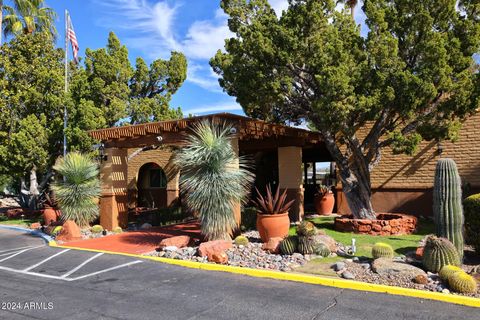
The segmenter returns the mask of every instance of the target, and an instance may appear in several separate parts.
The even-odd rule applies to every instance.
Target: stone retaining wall
[[[416,229],[417,223],[417,219],[415,216],[402,214],[390,213],[382,213],[377,215],[377,220],[363,219],[352,219],[352,216],[344,216],[335,218],[335,230],[343,232],[352,232],[361,234],[380,235],[393,235],[412,234]]]

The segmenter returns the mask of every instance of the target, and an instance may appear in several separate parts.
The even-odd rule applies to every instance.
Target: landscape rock
[[[268,242],[264,243],[262,247],[262,249],[271,253],[277,253],[279,252],[279,248],[280,242],[284,239],[280,237],[273,237],[268,240]]]
[[[167,246],[163,248],[164,251],[169,252],[174,252],[178,250],[178,247],[174,246]]]
[[[141,225],[140,229],[143,229],[141,230],[152,228],[152,225],[148,223],[145,223]]]
[[[372,270],[377,273],[381,275],[389,275],[396,276],[394,275],[408,276],[412,279],[419,275],[423,275],[426,279],[427,274],[421,269],[412,265],[402,262],[397,262],[387,258],[380,258],[373,261],[372,266]]]
[[[337,251],[337,245],[335,240],[331,237],[327,235],[318,234],[314,236],[313,239],[315,243],[324,243],[329,249],[332,253],[333,253]]]
[[[62,229],[56,238],[56,240],[67,242],[69,241],[80,240],[82,239],[81,232],[81,231],[77,224],[72,220],[67,220],[63,225]]]
[[[418,274],[420,275],[415,276],[413,279],[414,282],[418,284],[422,284],[424,285],[428,283],[429,281],[428,277],[427,277],[424,275]]]
[[[225,252],[221,252],[219,253],[214,253],[210,256],[208,256],[208,261],[209,261],[221,264],[226,264],[228,261],[228,256]]]
[[[30,229],[35,229],[33,230],[41,228],[41,224],[37,222],[36,223],[32,223],[30,226]]]
[[[190,243],[191,239],[189,236],[184,235],[180,236],[175,236],[170,238],[162,239],[159,245],[159,248],[162,249],[169,246],[176,246],[177,248],[181,248],[186,247]]]
[[[355,277],[352,273],[348,271],[345,271],[341,274],[344,279],[348,279],[352,280],[356,278]]]
[[[345,269],[345,263],[343,262],[338,262],[334,264],[333,265],[333,269],[336,271],[340,271],[344,269]]]
[[[208,257],[212,258],[213,254],[220,254],[233,247],[232,243],[231,241],[223,240],[213,240],[215,241],[210,241],[201,243],[198,250],[198,253],[200,257]]]
[[[417,260],[421,260],[423,257],[424,247],[422,246],[423,247],[418,247],[415,252],[415,257]]]
[[[56,210],[52,208],[46,208],[43,212],[43,220],[45,225],[49,225],[58,220],[59,213],[58,210]]]

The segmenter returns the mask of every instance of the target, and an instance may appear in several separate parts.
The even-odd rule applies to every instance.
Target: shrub
[[[374,259],[383,258],[393,258],[394,254],[393,248],[388,244],[380,242],[377,242],[372,248],[372,253],[371,251],[372,256]]]
[[[475,279],[463,271],[459,271],[454,273],[449,277],[448,282],[451,289],[456,292],[465,294],[468,293],[476,293],[477,291],[477,283]]]
[[[448,239],[442,238],[438,238],[435,236],[429,236],[426,240],[423,256],[423,264],[427,271],[433,272],[437,272],[441,270],[444,266],[449,265],[460,266],[460,259],[457,251],[455,247]]]
[[[314,253],[315,246],[315,242],[313,238],[311,237],[307,237],[303,236],[298,238],[298,252],[304,255]]]
[[[241,228],[243,231],[252,230],[256,229],[257,209],[254,207],[247,207],[243,209],[241,216]]]
[[[206,121],[202,121],[192,126],[193,133],[186,138],[186,146],[178,150],[173,158],[173,162],[177,167],[181,168],[180,183],[186,206],[193,212],[197,212],[200,222],[202,234],[209,240],[222,239],[231,239],[231,234],[238,226],[232,209],[235,204],[245,200],[253,180],[253,174],[248,170],[248,165],[245,159],[238,156],[231,143],[234,131],[232,125],[222,124]]]
[[[287,192],[286,188],[280,195],[280,187],[278,186],[275,193],[273,195],[270,184],[268,184],[266,188],[266,194],[264,197],[257,188],[255,188],[257,196],[256,199],[253,200],[257,207],[258,212],[261,214],[265,214],[269,215],[274,214],[282,214],[288,212],[291,206],[295,202],[292,200],[287,202]]]
[[[480,254],[480,199],[480,194],[476,194],[466,198],[463,203],[464,207],[465,227],[465,236],[467,243],[473,245],[477,253]]]
[[[447,282],[451,275],[452,275],[456,272],[463,271],[460,267],[456,266],[448,265],[444,265],[439,272],[439,275],[441,279]]]
[[[115,227],[112,231],[113,233],[118,234],[123,232],[122,228],[120,227]]]
[[[315,235],[317,232],[317,230],[315,226],[312,222],[303,220],[297,227],[297,234],[300,236],[305,236],[307,237]]]
[[[95,225],[91,227],[91,232],[94,233],[99,233],[103,232],[104,228],[100,225]]]
[[[72,152],[63,157],[59,158],[53,168],[62,176],[52,184],[52,188],[56,195],[58,205],[62,212],[62,218],[66,220],[74,220],[80,227],[86,226],[98,217],[99,212],[98,201],[100,194],[100,183],[98,177],[98,165],[87,156],[76,152]]]
[[[245,236],[240,236],[242,235],[238,236],[234,239],[235,244],[237,245],[241,245],[245,246],[248,245],[249,241]]]
[[[280,244],[280,252],[284,255],[292,255],[296,250],[298,246],[298,237],[296,236],[288,236],[288,237],[281,241]]]
[[[61,226],[56,226],[51,232],[51,236],[55,236],[54,237],[58,235],[61,231],[64,228]]]

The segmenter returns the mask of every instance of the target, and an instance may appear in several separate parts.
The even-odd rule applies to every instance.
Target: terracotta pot
[[[330,192],[325,195],[315,195],[314,199],[314,203],[316,211],[317,214],[322,215],[328,215],[332,214],[335,202],[334,194]]]
[[[257,214],[257,229],[263,242],[266,243],[272,238],[278,237],[283,238],[287,236],[289,231],[290,223],[288,212],[280,214]]]

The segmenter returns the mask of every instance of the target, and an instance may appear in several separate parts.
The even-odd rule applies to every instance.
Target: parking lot
[[[8,242],[5,238],[15,233],[15,231],[2,231],[0,238],[2,245],[0,251],[0,270],[26,275],[27,276],[49,278],[64,281],[75,281],[141,263],[142,261],[119,256],[106,255],[102,253],[85,252],[67,249],[62,249],[52,248],[46,245],[41,239],[37,238],[32,239],[26,234],[14,234],[22,239],[16,243]]]
[[[226,273],[191,269],[123,256],[47,247],[42,239],[18,232],[0,229],[0,319],[12,320],[37,319],[53,320],[58,319],[212,319],[324,319],[335,320],[368,319],[372,320],[395,319],[457,319],[480,320],[479,309],[434,301],[358,291],[300,283],[257,278]]]

